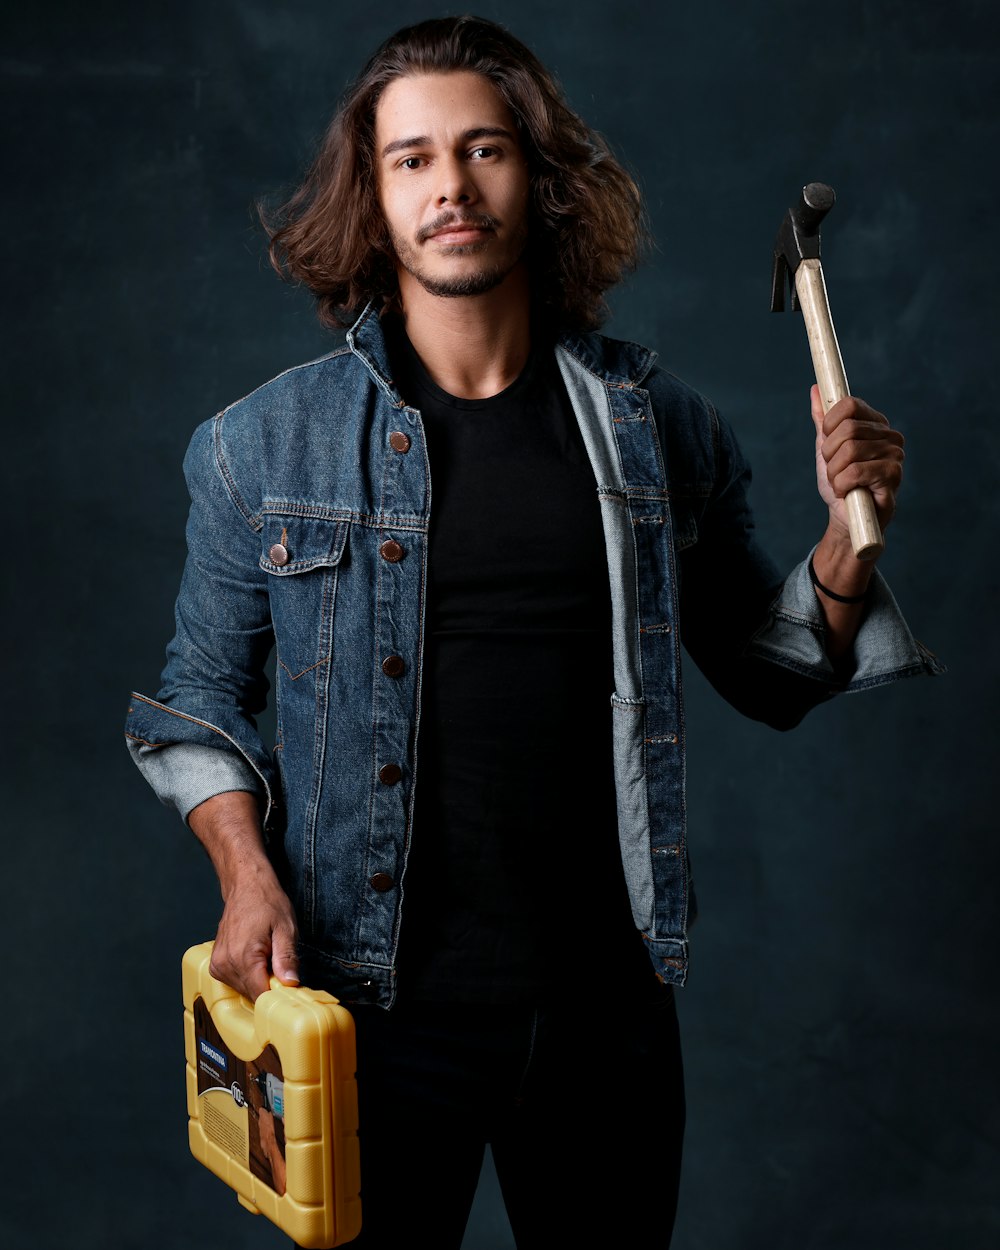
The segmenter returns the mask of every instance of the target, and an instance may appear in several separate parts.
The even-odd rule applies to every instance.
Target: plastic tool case
[[[283,986],[273,977],[270,988],[254,1004],[211,976],[209,966],[213,942],[191,947],[182,959],[189,1141],[193,1155],[236,1191],[239,1201],[253,1213],[263,1213],[303,1248],[329,1248],[356,1237],[361,1227],[360,1181],[354,1024],[349,1012],[328,993]]]

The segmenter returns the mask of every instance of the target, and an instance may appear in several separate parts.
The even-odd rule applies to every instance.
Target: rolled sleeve
[[[230,752],[193,743],[181,743],[155,748],[130,738],[128,745],[134,762],[161,802],[177,810],[185,822],[192,810],[208,799],[222,793],[247,790],[261,798],[263,790],[259,777],[243,759]]]
[[[939,660],[913,636],[889,587],[877,569],[873,571],[866,610],[849,656],[834,664],[825,651],[826,630],[825,619],[810,578],[807,558],[788,575],[763,624],[750,640],[745,652],[847,692],[857,692],[912,676],[940,674],[946,670]]]

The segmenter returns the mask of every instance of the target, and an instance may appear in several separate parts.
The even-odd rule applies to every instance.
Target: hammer
[[[816,182],[804,186],[798,203],[788,211],[776,237],[772,281],[771,311],[784,311],[784,291],[786,274],[791,288],[792,308],[803,312],[824,414],[836,402],[850,393],[832,320],[820,259],[819,225],[836,200],[832,187]],[[845,501],[854,555],[860,560],[875,560],[885,546],[870,492],[859,486],[848,493]]]

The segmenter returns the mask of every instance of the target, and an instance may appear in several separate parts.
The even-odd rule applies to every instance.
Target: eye
[[[473,159],[485,159],[497,154],[497,150],[495,147],[483,145],[475,148],[471,150],[470,155]]]
[[[400,167],[409,170],[415,170],[419,168],[423,160],[423,158],[415,156],[411,156],[403,159],[400,163]]]

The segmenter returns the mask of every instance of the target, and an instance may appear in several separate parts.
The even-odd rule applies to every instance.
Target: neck
[[[400,273],[400,295],[406,333],[433,381],[446,392],[459,398],[478,399],[493,396],[513,383],[526,365],[530,349],[530,289],[525,266],[517,265],[497,288],[478,296],[446,297],[431,295],[405,271]]]

